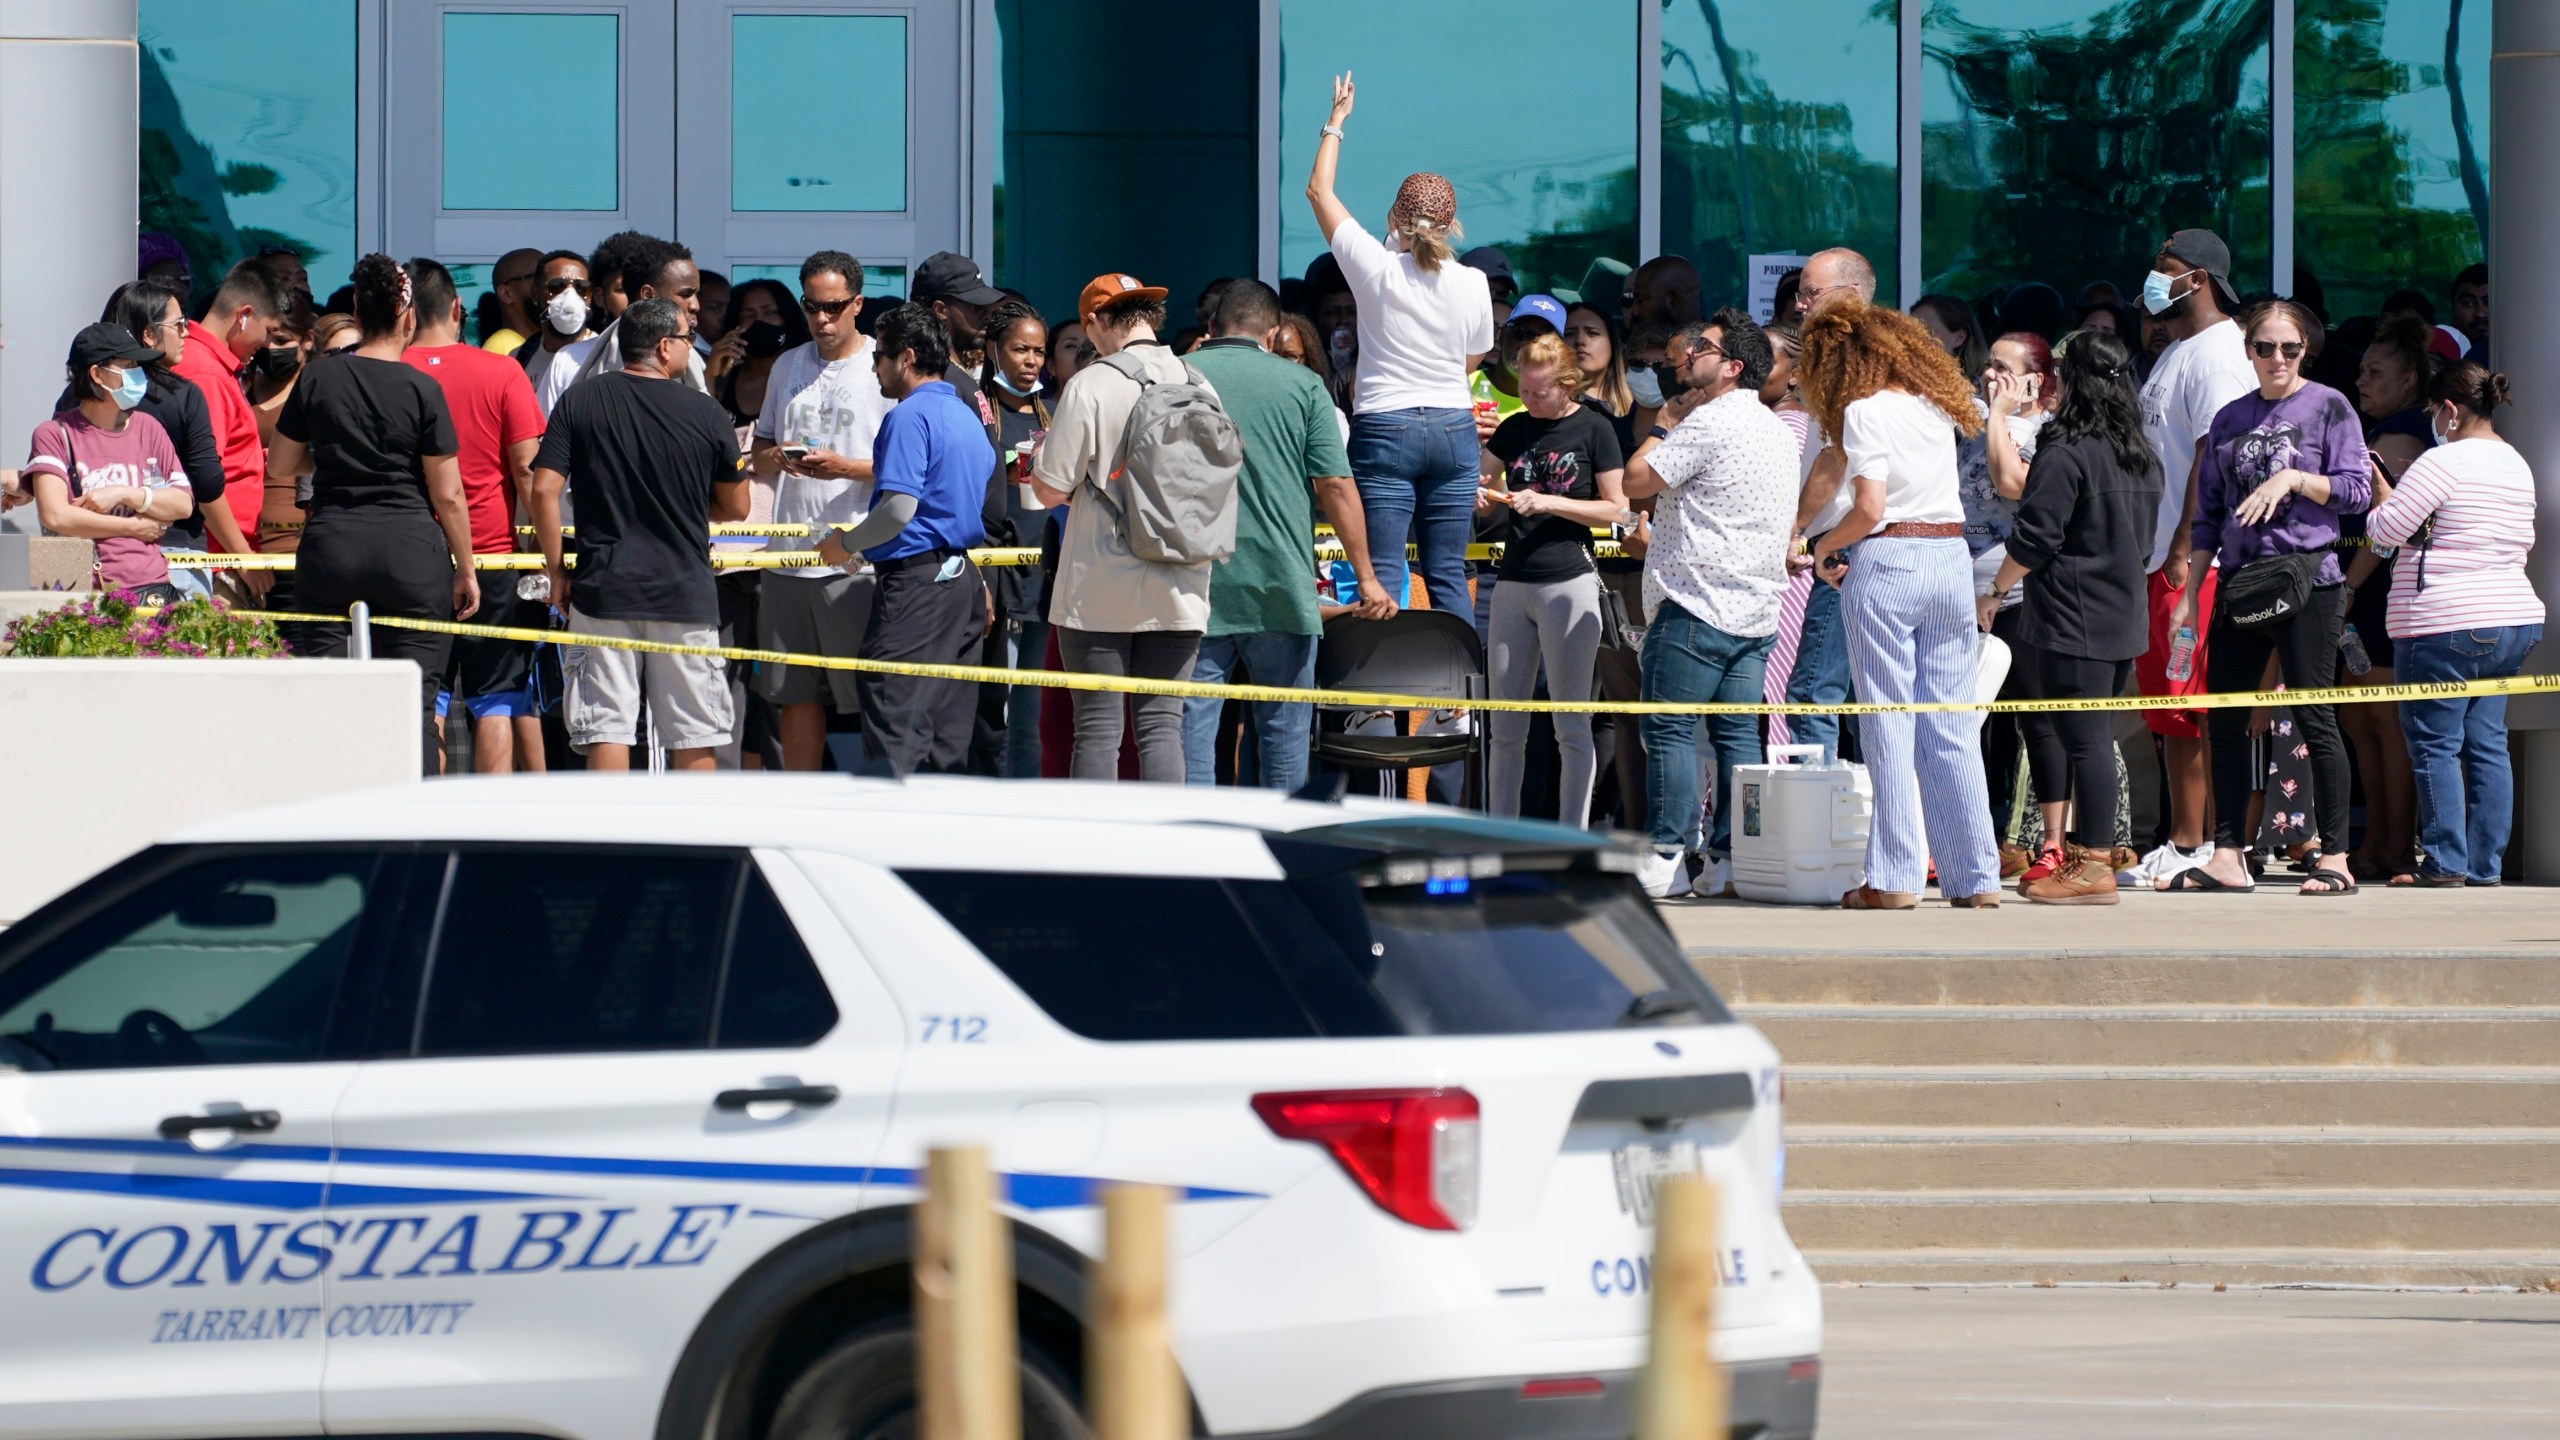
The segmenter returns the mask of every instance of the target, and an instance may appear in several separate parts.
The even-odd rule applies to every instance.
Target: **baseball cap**
[[[1142,301],[1163,300],[1169,292],[1163,287],[1147,286],[1132,276],[1120,272],[1097,276],[1082,291],[1078,299],[1077,312],[1080,318],[1089,318],[1103,306],[1122,299],[1136,299]]]
[[[2448,364],[2467,358],[2472,348],[2468,337],[2451,325],[2439,324],[2431,330],[2427,348],[2429,353]]]
[[[2219,305],[2226,311],[2236,308],[2238,300],[2229,280],[2230,256],[2226,243],[2210,230],[2186,229],[2174,232],[2160,251],[2206,273],[2214,286]]]
[[[107,322],[97,322],[84,327],[73,339],[67,362],[75,373],[84,373],[89,367],[105,364],[132,364],[160,358],[159,352],[142,345],[133,334],[119,325]]]
[[[1513,306],[1511,321],[1515,323],[1523,319],[1534,318],[1547,322],[1559,336],[1563,333],[1567,319],[1567,311],[1563,303],[1553,296],[1541,293],[1522,297]]]
[[[918,267],[911,281],[909,299],[911,303],[928,304],[937,298],[974,306],[992,306],[1006,298],[1002,292],[987,284],[977,263],[966,256],[951,252],[938,252],[927,259]]]
[[[1497,280],[1517,285],[1512,267],[1505,253],[1497,247],[1480,246],[1459,256],[1460,264],[1485,274],[1489,281]]]

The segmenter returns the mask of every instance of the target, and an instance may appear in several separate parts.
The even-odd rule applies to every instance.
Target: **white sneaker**
[[[2119,886],[2151,887],[2181,872],[2202,866],[2213,856],[2215,846],[2208,840],[2193,850],[2183,850],[2171,843],[2165,843],[2148,853],[2136,865],[2118,873]]]
[[[1648,896],[1659,899],[1675,898],[1689,893],[1691,886],[1683,852],[1676,851],[1666,854],[1659,851],[1648,851],[1640,858],[1637,873],[1640,886]]]
[[[1702,898],[1725,898],[1735,895],[1732,883],[1732,867],[1729,859],[1709,859],[1703,872],[1692,881],[1692,894]]]

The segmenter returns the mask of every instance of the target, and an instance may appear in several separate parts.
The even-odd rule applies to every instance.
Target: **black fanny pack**
[[[2264,629],[2290,621],[2304,611],[2327,551],[2278,555],[2251,562],[2221,580],[2218,602],[2224,619],[2237,628],[2248,630]]]

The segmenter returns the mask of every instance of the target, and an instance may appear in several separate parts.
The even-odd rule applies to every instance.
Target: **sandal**
[[[2256,888],[2255,884],[2237,885],[2222,881],[2199,866],[2174,873],[2165,885],[2157,888],[2169,892],[2215,892],[2248,893]]]
[[[2348,895],[2358,893],[2360,887],[2353,877],[2332,870],[2316,868],[2306,876],[2303,887],[2298,893],[2307,896]]]
[[[1952,908],[1979,909],[1999,908],[2002,892],[1997,888],[1967,896],[1947,897],[1947,902]]]

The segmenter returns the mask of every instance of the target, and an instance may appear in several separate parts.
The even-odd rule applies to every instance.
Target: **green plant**
[[[19,658],[280,658],[286,653],[273,621],[252,612],[237,612],[210,600],[195,596],[155,610],[144,605],[131,590],[119,590],[13,621],[0,634],[0,653]]]

